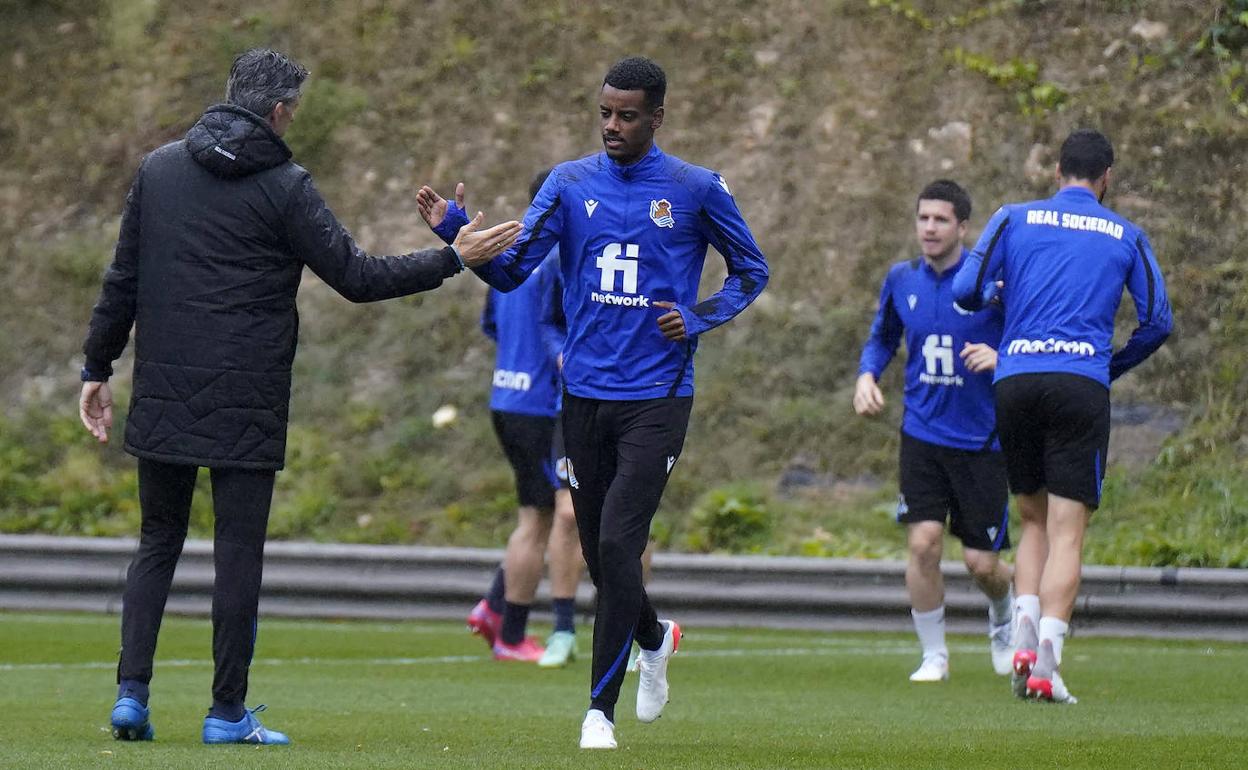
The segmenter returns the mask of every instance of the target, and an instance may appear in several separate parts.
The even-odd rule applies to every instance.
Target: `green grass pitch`
[[[151,693],[155,743],[116,743],[106,727],[113,698],[118,619],[104,616],[0,614],[0,767],[5,768],[616,768],[930,768],[1095,767],[1115,768],[1244,767],[1248,757],[1248,647],[1233,644],[1073,638],[1067,645],[1066,680],[1082,702],[1072,707],[1022,703],[1010,697],[1006,680],[992,675],[984,638],[952,637],[952,680],[940,685],[910,685],[906,676],[917,662],[916,643],[907,635],[811,633],[690,627],[670,670],[672,700],[660,721],[643,726],[633,716],[636,676],[627,678],[617,715],[618,751],[592,754],[578,750],[579,723],[587,704],[588,656],[558,672],[489,660],[483,645],[456,624],[263,620],[251,680],[251,704],[268,703],[264,723],[292,735],[292,747],[204,747],[198,739],[211,681],[209,622],[201,619],[166,619]]]

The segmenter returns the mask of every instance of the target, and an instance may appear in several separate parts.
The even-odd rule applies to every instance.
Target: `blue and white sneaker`
[[[127,697],[120,697],[116,702],[111,713],[111,721],[113,736],[116,740],[135,741],[150,741],[154,739],[154,730],[149,720],[151,710],[135,698]]]
[[[202,733],[202,739],[204,744],[239,744],[286,745],[290,743],[289,737],[283,733],[265,728],[254,715],[266,709],[265,704],[252,709],[248,709],[240,720],[234,722],[210,716],[205,717]]]

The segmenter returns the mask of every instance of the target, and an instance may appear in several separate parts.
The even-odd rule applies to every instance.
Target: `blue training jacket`
[[[1005,323],[995,380],[1023,373],[1060,372],[1085,376],[1108,387],[1110,382],[1144,360],[1162,344],[1172,329],[1173,321],[1163,278],[1145,234],[1140,228],[1099,203],[1095,195],[1085,187],[1071,186],[1044,200],[1003,206],[989,221],[970,257],[964,261],[953,283],[959,303],[970,310],[981,307],[983,285],[998,276],[1004,281]],[[1111,351],[1114,322],[1124,285],[1134,300],[1139,324],[1121,350]]]
[[[491,288],[488,293],[481,320],[482,331],[497,343],[496,363],[492,374],[491,410],[537,416],[556,417],[561,409],[561,390],[557,358],[562,349],[566,330],[561,301],[562,287],[559,271],[559,253],[557,248],[551,251],[522,287],[510,293],[503,293]]]
[[[974,451],[997,448],[991,372],[970,373],[959,355],[965,343],[985,343],[994,348],[1000,343],[1004,320],[1000,303],[994,302],[978,312],[965,311],[954,303],[953,282],[957,264],[940,275],[921,257],[893,265],[883,283],[877,313],[860,358],[859,375],[870,372],[878,379],[893,358],[904,334],[907,353],[902,431],[913,438],[948,447]],[[959,265],[967,259],[964,249]]]
[[[721,175],[667,155],[655,145],[646,156],[631,166],[618,165],[603,152],[556,166],[525,214],[523,233],[511,248],[475,272],[490,285],[506,293],[522,284],[552,247],[559,245],[568,333],[564,347],[564,380],[567,391],[581,397],[611,400],[634,400],[694,394],[693,357],[699,335],[735,317],[763,290],[768,278],[768,266]],[[698,303],[697,294],[708,243],[724,257],[729,275],[720,291]],[[674,302],[684,321],[689,341],[675,343],[664,338],[655,321],[668,310],[653,306],[656,301]],[[468,217],[451,202],[444,220],[434,232],[449,242]]]

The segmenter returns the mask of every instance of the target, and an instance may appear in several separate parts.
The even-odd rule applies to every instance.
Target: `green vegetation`
[[[984,75],[995,84],[1011,91],[1022,113],[1029,116],[1041,115],[1062,108],[1068,95],[1058,84],[1039,79],[1039,65],[1035,62],[1015,58],[1000,64],[989,57],[969,52],[960,47],[955,47],[949,54],[950,61],[966,70]]]
[[[1078,639],[1067,644],[1065,679],[1081,700],[1077,707],[1040,706],[1014,700],[1004,679],[992,674],[983,637],[951,637],[953,679],[948,684],[917,687],[905,679],[919,655],[911,636],[690,628],[669,672],[673,697],[660,722],[643,726],[632,717],[636,678],[626,679],[617,715],[618,751],[594,756],[593,766],[614,768],[939,767],[994,768],[1018,764],[1040,767],[1238,767],[1248,749],[1248,722],[1239,685],[1248,652],[1241,644]],[[107,732],[117,620],[108,616],[0,615],[0,668],[8,685],[0,696],[9,728],[0,749],[0,765],[28,769],[76,767],[248,768],[585,767],[588,758],[576,747],[588,680],[587,658],[557,672],[489,660],[479,642],[451,623],[349,623],[262,621],[250,685],[252,703],[267,702],[264,723],[292,735],[291,747],[204,747],[198,738],[211,682],[210,635],[207,620],[166,620],[151,690],[154,743],[116,743]]]
[[[1224,0],[1215,12],[1214,20],[1195,47],[1197,53],[1209,53],[1219,64],[1218,79],[1226,91],[1229,100],[1241,117],[1248,118],[1248,66],[1245,62],[1245,48],[1248,44],[1248,0]]]
[[[0,531],[114,534],[135,532],[134,463],[120,450],[121,424],[108,447],[96,447],[75,420],[77,350],[115,238],[122,198],[142,153],[181,136],[203,107],[219,100],[231,57],[252,44],[282,47],[309,66],[313,75],[289,140],[335,210],[370,251],[388,254],[435,243],[415,214],[414,190],[427,181],[446,193],[458,179],[468,183],[469,203],[497,221],[520,213],[535,168],[597,150],[593,94],[609,61],[636,51],[658,57],[672,76],[662,146],[726,175],[773,266],[773,281],[758,303],[730,326],[706,335],[698,355],[698,397],[685,452],[671,479],[654,533],[664,548],[869,557],[901,555],[901,536],[891,521],[901,380],[895,366],[884,381],[890,409],[880,421],[853,418],[850,397],[857,356],[887,264],[913,254],[912,195],[928,180],[946,175],[965,183],[975,197],[974,231],[1001,202],[1047,195],[1054,146],[1074,126],[1097,125],[1110,132],[1120,156],[1109,203],[1146,227],[1163,266],[1176,314],[1177,333],[1156,357],[1115,385],[1115,401],[1159,405],[1184,414],[1186,426],[1134,464],[1114,468],[1088,541],[1089,557],[1109,564],[1246,565],[1248,479],[1248,274],[1240,253],[1248,237],[1243,0],[1134,0],[1104,4],[890,0],[774,3],[765,15],[746,0],[607,6],[563,0],[508,0],[491,7],[488,24],[468,5],[427,13],[421,3],[192,3],[181,0],[9,1],[0,8],[0,326]],[[299,301],[302,320],[287,468],[279,477],[271,528],[277,538],[498,546],[514,515],[511,478],[490,429],[485,401],[493,350],[475,328],[484,288],[470,277],[455,278],[435,293],[377,305],[350,306],[309,275]],[[192,520],[196,535],[211,531],[206,473]],[[819,483],[781,492],[778,481],[796,467],[809,468]],[[436,430],[429,416],[445,403],[458,408],[458,422]],[[129,388],[129,353],[113,383],[123,405]],[[724,273],[712,253],[703,292],[716,288]],[[1132,32],[1143,19],[1162,32]],[[1128,302],[1121,331],[1135,322]]]

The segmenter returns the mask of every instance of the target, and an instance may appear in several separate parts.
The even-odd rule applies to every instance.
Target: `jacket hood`
[[[281,165],[291,158],[292,153],[282,139],[275,133],[265,119],[243,108],[228,104],[219,104],[209,108],[186,134],[186,146],[196,162],[219,177],[229,179],[243,177]]]

